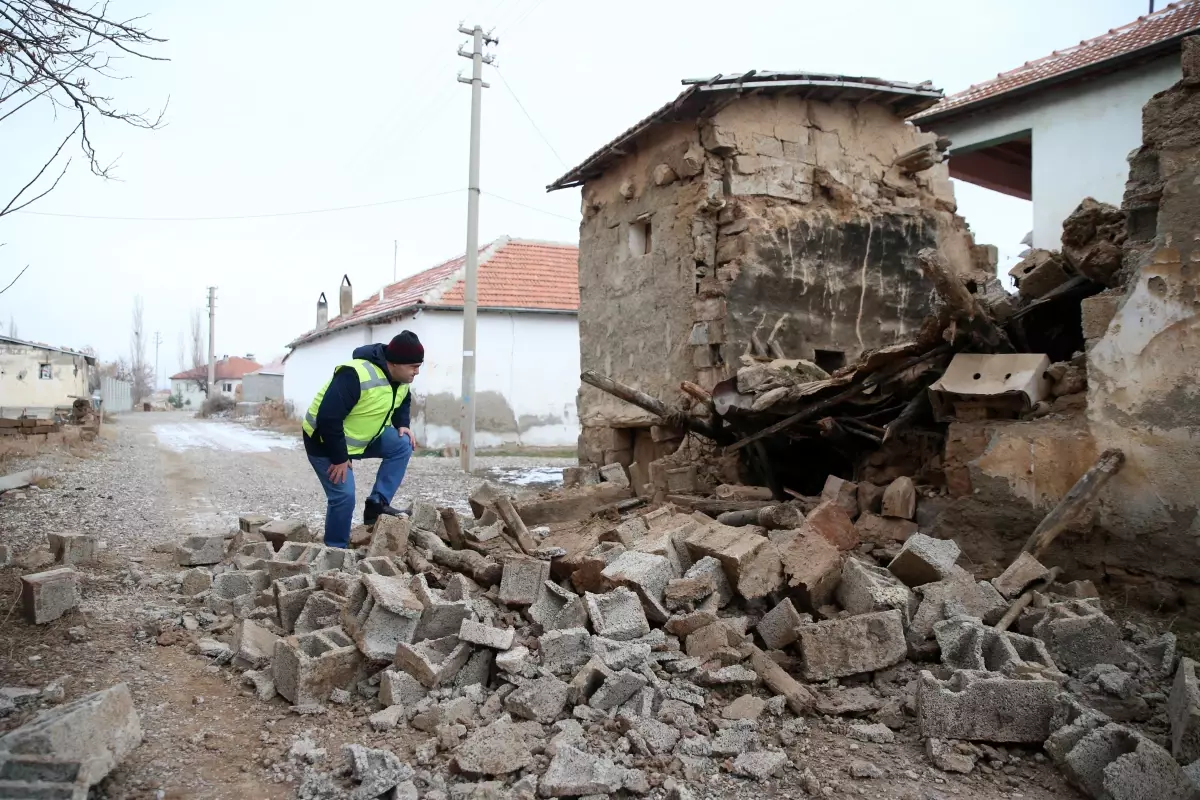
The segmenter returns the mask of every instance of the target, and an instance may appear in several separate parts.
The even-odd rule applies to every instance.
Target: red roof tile
[[[962,92],[950,96],[927,110],[909,118],[918,122],[948,116],[950,112],[961,112],[972,106],[1038,83],[1075,72],[1101,68],[1106,62],[1163,44],[1200,28],[1200,0],[1182,0],[1101,35],[999,74],[993,79],[973,86]]]
[[[515,240],[503,236],[480,249],[478,276],[478,308],[510,308],[549,311],[577,311],[579,304],[578,275],[578,247],[571,245]],[[377,291],[355,305],[350,314],[331,319],[326,329],[309,331],[292,342],[288,347],[294,347],[319,336],[369,321],[375,321],[418,305],[461,307],[464,299],[465,256],[460,256],[385,287],[382,301]]]
[[[225,380],[240,379],[245,375],[261,368],[260,364],[254,361],[240,357],[231,357],[227,359],[218,360],[215,365],[215,373],[217,380]],[[171,376],[170,380],[186,380],[194,378],[207,377],[207,364]]]

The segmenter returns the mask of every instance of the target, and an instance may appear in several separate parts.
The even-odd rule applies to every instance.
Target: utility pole
[[[474,467],[476,344],[478,241],[478,229],[480,186],[480,131],[482,88],[491,88],[482,79],[482,65],[493,63],[494,57],[483,53],[486,44],[498,44],[498,39],[485,35],[481,27],[477,25],[472,28],[459,27],[459,32],[473,37],[473,49],[469,52],[460,47],[457,54],[472,61],[472,76],[470,80],[458,76],[458,82],[470,84],[472,88],[469,172],[467,236],[465,257],[466,269],[464,299],[463,346],[462,359],[462,414],[460,428],[460,447],[461,465],[464,472],[471,473]]]
[[[154,390],[157,391],[159,387],[158,381],[159,379],[159,347],[162,341],[161,334],[158,330],[155,333],[156,356],[154,376]]]
[[[212,397],[216,381],[215,366],[215,307],[216,287],[208,287],[209,336],[209,348],[207,381],[208,391],[208,397]]]

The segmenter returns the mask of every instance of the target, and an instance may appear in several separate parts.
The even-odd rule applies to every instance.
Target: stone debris
[[[1134,659],[1133,652],[1121,639],[1121,633],[1116,623],[1090,601],[1068,600],[1050,605],[1042,618],[1032,629],[1033,635],[1045,642],[1056,662],[1063,670],[1071,673],[1083,671],[1098,664],[1124,664]]]
[[[1043,742],[1050,736],[1050,725],[1059,688],[1055,682],[1041,679],[1014,679],[984,671],[958,670],[946,681],[937,680],[928,670],[921,673],[916,695],[917,711],[922,735],[935,738],[995,742]]]
[[[918,533],[908,538],[900,552],[888,566],[888,570],[909,587],[916,587],[945,579],[952,576],[952,570],[961,552],[957,543],[952,540],[935,539],[924,534]]]
[[[773,777],[777,777],[789,763],[788,755],[781,751],[759,751],[757,752],[745,752],[738,755],[733,765],[733,773],[737,775],[757,781],[765,781]]]
[[[917,501],[915,486],[911,478],[905,476],[896,479],[884,491],[881,502],[881,516],[911,520],[915,517]]]
[[[32,624],[43,624],[56,620],[79,605],[79,575],[70,567],[61,567],[49,571],[21,576],[20,598],[25,619]]]
[[[1200,685],[1197,680],[1196,662],[1189,658],[1183,657],[1180,661],[1171,690],[1168,703],[1168,714],[1171,730],[1171,751],[1173,756],[1182,763],[1191,763],[1200,758]]]
[[[1043,579],[1049,574],[1049,570],[1030,554],[1022,552],[1005,571],[990,582],[1005,599],[1016,599],[1023,591],[1036,582]]]
[[[804,675],[809,680],[824,680],[883,669],[898,663],[905,658],[907,651],[902,614],[898,609],[803,625],[798,628],[800,647],[804,661]]]
[[[98,541],[96,536],[88,534],[76,533],[49,533],[48,538],[51,552],[56,563],[66,566],[77,564],[89,564],[95,561],[98,553]]]

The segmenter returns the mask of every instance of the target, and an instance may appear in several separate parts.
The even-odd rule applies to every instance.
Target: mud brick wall
[[[964,222],[955,215],[952,189],[944,163],[911,173],[896,163],[900,156],[935,140],[879,104],[810,102],[798,97],[755,96],[732,102],[708,118],[654,127],[617,165],[584,186],[580,249],[580,328],[582,365],[671,402],[678,398],[680,381],[693,381],[708,389],[734,374],[744,355],[758,353],[813,360],[830,370],[851,362],[864,351],[910,338],[928,312],[932,296],[915,260],[918,250],[934,245],[959,272],[984,279],[994,272],[994,250],[974,246]],[[580,391],[581,457],[584,461],[626,460],[633,451],[645,448],[651,416],[586,384]]]

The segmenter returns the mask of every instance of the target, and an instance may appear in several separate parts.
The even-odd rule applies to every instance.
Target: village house
[[[6,412],[47,411],[59,408],[70,408],[76,398],[91,397],[90,386],[92,371],[96,364],[95,357],[79,352],[0,335],[0,410]]]
[[[579,429],[575,411],[579,372],[578,279],[578,249],[572,245],[499,238],[479,250],[475,445],[482,448],[504,446],[562,447],[576,445]],[[458,445],[461,410],[461,359],[465,258],[461,256],[387,286],[354,305],[349,280],[343,279],[337,317],[328,321],[324,293],[319,301],[316,327],[290,343],[284,362],[284,396],[298,416],[303,414],[336,365],[348,360],[356,346],[387,341],[406,328],[419,336],[425,347],[425,362],[413,389],[413,428],[420,445],[439,448]]]
[[[243,376],[242,393],[241,401],[247,403],[259,403],[283,399],[283,379],[284,369],[282,356],[260,368]]]
[[[215,363],[216,386],[211,393],[214,396],[220,395],[236,400],[240,399],[243,380],[246,375],[260,369],[261,365],[248,354],[245,358],[225,355]],[[171,376],[171,394],[182,399],[184,407],[199,407],[209,395],[205,391],[208,373],[207,364]]]
[[[1127,157],[1142,142],[1142,108],[1152,95],[1173,85],[1181,77],[1180,52],[1182,38],[1200,29],[1200,0],[1178,2],[1103,34],[1029,62],[949,97],[910,118],[913,123],[950,139],[950,176],[1033,203],[1032,247],[1056,250],[1062,234],[1062,223],[1085,196],[1120,206],[1129,170]]]
[[[922,248],[936,248],[957,274],[976,276],[979,291],[995,271],[995,249],[976,247],[963,221],[956,215],[953,191],[937,137],[906,123],[905,118],[940,101],[942,93],[929,85],[830,75],[752,71],[742,74],[684,81],[683,92],[553,183],[549,191],[582,185],[583,220],[580,231],[580,324],[582,365],[659,398],[677,398],[684,380],[709,390],[732,377],[747,357],[803,358],[829,373],[855,360],[864,351],[910,339],[926,315],[933,295],[915,258]],[[678,444],[662,441],[653,415],[587,385],[579,394],[580,458],[588,462],[647,463]]]

